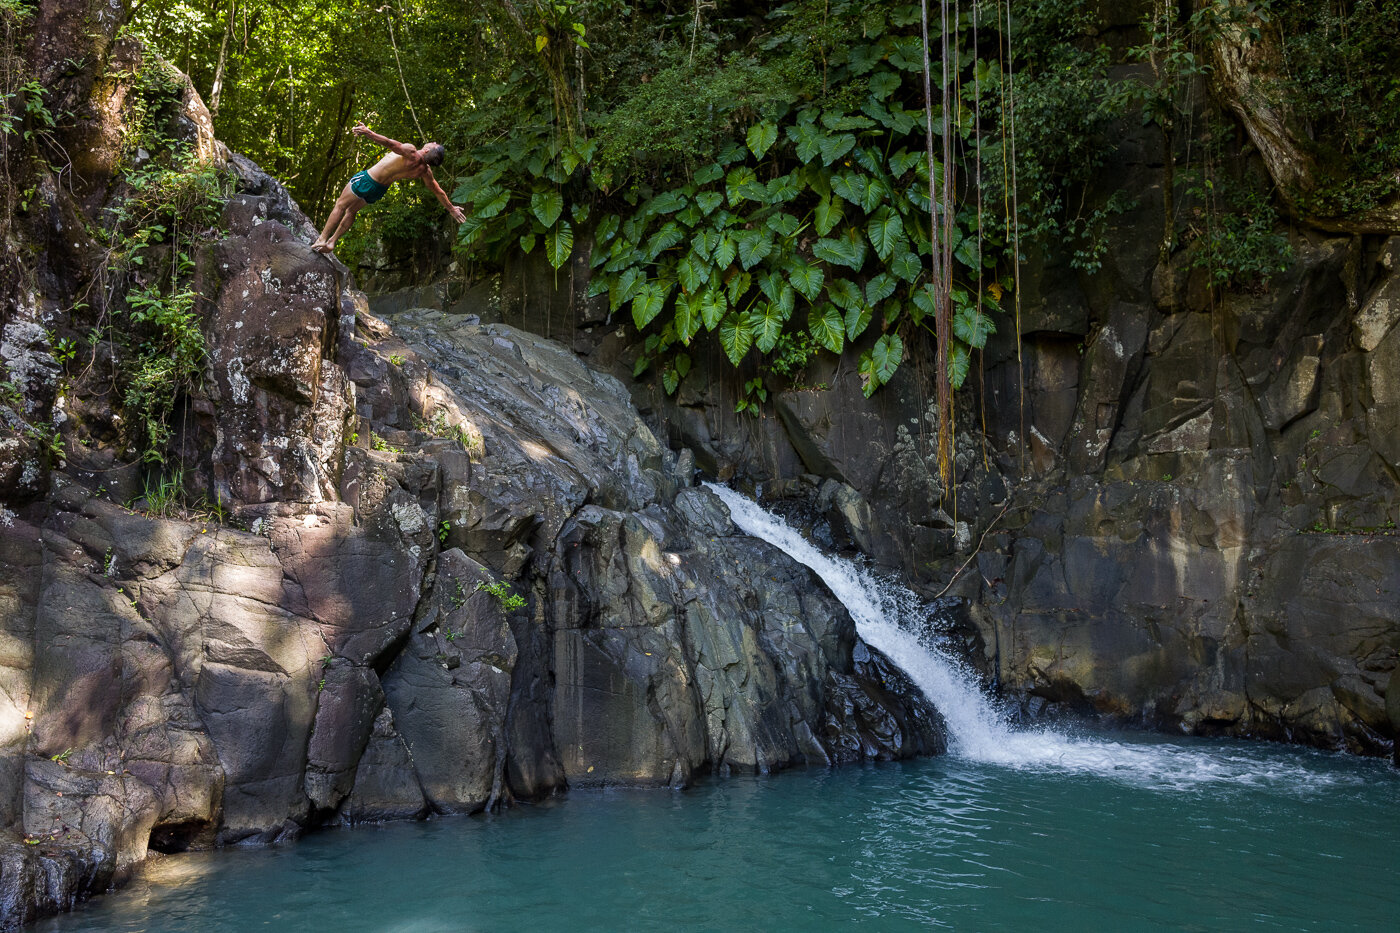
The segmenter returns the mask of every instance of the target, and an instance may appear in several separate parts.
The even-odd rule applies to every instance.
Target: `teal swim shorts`
[[[389,190],[389,186],[377,182],[370,176],[367,170],[362,170],[352,177],[350,184],[352,192],[369,204],[375,203]]]

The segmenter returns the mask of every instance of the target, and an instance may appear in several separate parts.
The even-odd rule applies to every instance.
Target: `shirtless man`
[[[331,253],[340,237],[349,230],[360,209],[379,200],[394,182],[406,179],[420,179],[459,224],[467,218],[462,208],[452,203],[446,193],[435,180],[431,168],[442,164],[446,152],[441,144],[430,142],[420,148],[391,139],[373,132],[360,121],[351,131],[356,135],[366,137],[390,151],[369,169],[358,172],[342,190],[321,234],[312,245],[313,251]]]

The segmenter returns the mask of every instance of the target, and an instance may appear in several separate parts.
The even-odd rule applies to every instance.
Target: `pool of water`
[[[36,928],[48,933],[272,930],[408,933],[475,931],[815,931],[859,925],[871,930],[1365,930],[1395,929],[1400,919],[1400,774],[1382,762],[1271,745],[1118,736],[1084,739],[1063,767],[1043,759],[1021,767],[960,757],[706,782],[688,791],[591,790],[489,816],[328,830],[283,848],[191,854],[162,858],[126,889]],[[1099,766],[1085,767],[1086,749],[1098,749]]]

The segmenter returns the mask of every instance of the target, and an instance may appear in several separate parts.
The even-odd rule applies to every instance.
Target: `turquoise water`
[[[410,933],[473,931],[814,931],[859,926],[873,930],[1393,930],[1400,915],[1400,776],[1385,763],[1269,745],[1119,738],[1094,743],[1175,764],[1152,773],[1012,768],[954,758],[708,782],[682,794],[661,790],[580,791],[545,805],[521,807],[493,816],[332,830],[277,849],[188,854],[163,859],[125,890],[37,928],[51,933],[275,930]]]
[[[496,815],[325,832],[286,848],[183,855],[161,860],[125,891],[39,928],[52,933],[276,930],[401,933],[537,931],[822,931],[858,925],[872,931],[945,929],[963,931],[1367,931],[1400,929],[1400,773],[1381,762],[1273,745],[1015,729],[962,666],[931,643],[938,616],[911,592],[847,560],[820,552],[780,519],[731,490],[711,485],[741,529],[769,541],[814,570],[850,611],[862,638],[894,659],[943,713],[950,733],[950,756],[917,762],[709,782],[683,794],[657,790],[586,791]]]

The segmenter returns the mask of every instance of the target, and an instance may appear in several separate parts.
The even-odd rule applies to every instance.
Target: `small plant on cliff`
[[[173,433],[172,420],[182,395],[195,386],[203,372],[206,348],[195,305],[197,297],[190,285],[199,246],[217,236],[216,225],[225,196],[225,181],[212,165],[197,160],[175,130],[183,86],[175,72],[160,62],[143,69],[134,79],[124,150],[128,166],[106,230],[107,261],[98,288],[112,297],[110,312],[99,327],[117,351],[114,381],[119,394],[126,443],[147,463],[165,463]]]
[[[524,597],[512,592],[510,585],[503,581],[486,582],[482,581],[477,583],[475,590],[487,593],[496,598],[504,610],[508,612],[522,608],[526,603]]]

